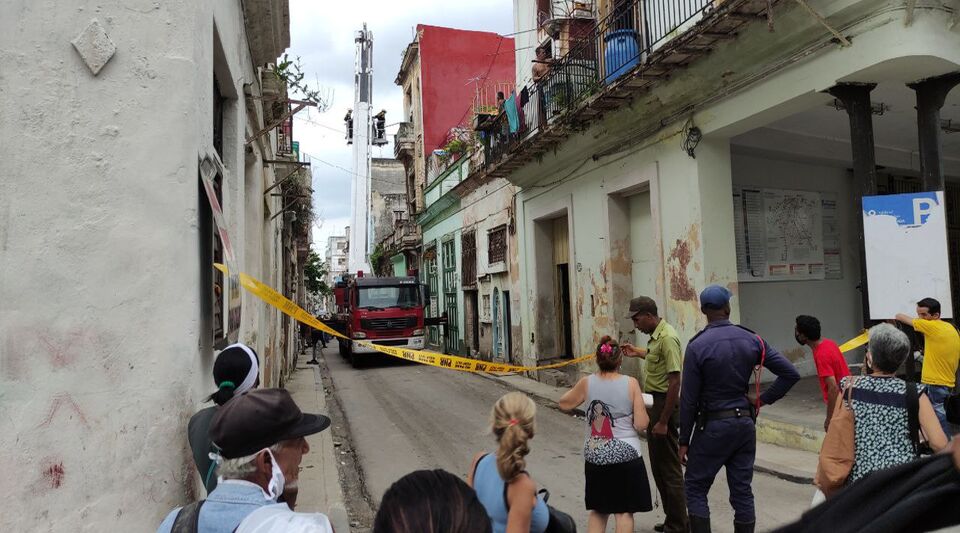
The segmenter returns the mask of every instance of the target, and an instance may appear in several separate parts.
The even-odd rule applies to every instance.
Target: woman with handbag
[[[649,421],[644,402],[642,389],[635,378],[620,374],[619,370],[623,355],[620,346],[608,336],[604,336],[596,350],[597,373],[583,378],[559,400],[559,408],[569,411],[586,402],[586,438],[584,448],[585,472],[585,503],[589,512],[588,533],[603,533],[611,514],[615,520],[615,532],[620,533],[632,532],[634,528],[634,513],[652,511],[650,487],[641,451],[639,432],[645,430]]]
[[[495,453],[480,453],[474,458],[468,483],[476,492],[492,523],[494,533],[545,533],[551,521],[551,511],[544,500],[538,496],[536,483],[525,469],[526,465],[525,458],[530,451],[528,443],[534,437],[536,405],[530,398],[519,392],[511,392],[501,397],[495,404],[491,413],[491,426],[499,447]]]
[[[895,373],[910,352],[910,341],[903,332],[889,324],[880,324],[870,329],[865,365],[872,373],[864,376],[849,376],[840,381],[843,400],[838,403],[821,451],[816,483],[828,498],[841,487],[852,484],[872,472],[911,462],[919,457],[919,433],[923,434],[931,449],[936,452],[945,447],[947,440],[923,386],[910,383],[896,377]]]

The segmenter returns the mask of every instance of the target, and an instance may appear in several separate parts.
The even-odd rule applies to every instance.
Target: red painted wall
[[[514,82],[515,74],[514,39],[493,33],[463,30],[418,24],[421,65],[421,83],[425,154],[429,155],[433,150],[442,147],[451,128],[460,125],[469,126],[472,119],[472,108],[477,84],[471,80],[478,77],[483,78],[491,85],[500,82]]]

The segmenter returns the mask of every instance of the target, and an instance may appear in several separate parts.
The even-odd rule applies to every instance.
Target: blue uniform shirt
[[[795,368],[783,355],[752,332],[727,320],[712,322],[691,340],[686,349],[683,366],[682,389],[680,400],[680,445],[688,445],[698,411],[710,412],[740,408],[749,409],[750,403],[746,395],[754,367],[760,363],[762,343],[767,347],[763,365],[778,376],[773,385],[761,394],[761,404],[771,404],[783,397],[800,378]]]

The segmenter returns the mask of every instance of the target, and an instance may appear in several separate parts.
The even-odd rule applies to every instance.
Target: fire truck
[[[397,277],[366,277],[359,271],[356,276],[350,276],[334,285],[336,308],[333,327],[350,339],[338,339],[340,353],[356,368],[361,367],[365,361],[375,357],[378,352],[371,348],[359,345],[356,341],[368,341],[376,344],[420,350],[425,347],[426,326],[442,324],[446,321],[442,317],[432,318],[425,317],[425,310],[430,301],[429,287],[413,276]]]

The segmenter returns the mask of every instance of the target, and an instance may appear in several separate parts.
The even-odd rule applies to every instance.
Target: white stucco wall
[[[229,78],[221,79],[239,98],[232,107],[234,129],[224,132],[224,205],[240,267],[277,287],[276,234],[263,224],[263,182],[273,180],[255,165],[247,176],[242,141],[247,122],[242,85],[259,85],[249,59],[239,2],[180,2],[16,2],[0,20],[0,173],[0,400],[1,493],[7,497],[0,523],[3,531],[140,531],[153,529],[168,511],[192,497],[196,474],[186,444],[185,423],[211,389],[212,350],[201,348],[197,211],[199,206],[198,153],[211,149],[214,20],[223,46]],[[69,42],[95,17],[118,49],[97,77],[92,75]],[[267,353],[272,314],[245,295],[241,337]]]
[[[591,353],[601,335],[619,337],[630,333],[632,328],[623,317],[623,307],[611,296],[618,289],[613,283],[614,276],[630,271],[632,262],[649,257],[659,266],[654,284],[646,293],[657,300],[663,316],[676,326],[685,343],[704,323],[695,294],[708,283],[721,283],[735,288],[735,259],[733,255],[732,206],[715,208],[712,200],[715,187],[730,186],[729,160],[724,151],[727,144],[721,140],[716,148],[706,139],[695,160],[682,152],[677,137],[670,137],[644,149],[605,161],[585,164],[575,178],[545,189],[530,188],[522,190],[518,197],[520,252],[523,324],[541,324],[555,320],[544,307],[553,303],[539,301],[538,294],[554,282],[537,269],[540,262],[552,260],[537,247],[534,228],[537,221],[565,211],[570,227],[570,252],[571,300],[575,354]],[[624,255],[624,244],[611,239],[608,197],[627,195],[638,190],[649,190],[653,224],[652,247]],[[533,343],[529,342],[530,329],[524,329],[526,363],[555,356],[556,347],[547,328],[537,332]],[[572,144],[584,142],[579,136]]]
[[[772,155],[742,153],[735,151],[733,157],[733,176],[735,185],[833,193],[837,195],[841,248],[842,280],[739,283],[739,292],[742,323],[760,334],[789,358],[803,375],[813,375],[815,371],[809,350],[798,345],[793,338],[795,317],[801,314],[817,316],[821,322],[823,335],[841,343],[857,335],[862,327],[860,296],[857,286],[860,278],[858,232],[856,218],[861,212],[853,208],[856,203],[853,179],[846,168],[808,161],[791,161]]]

